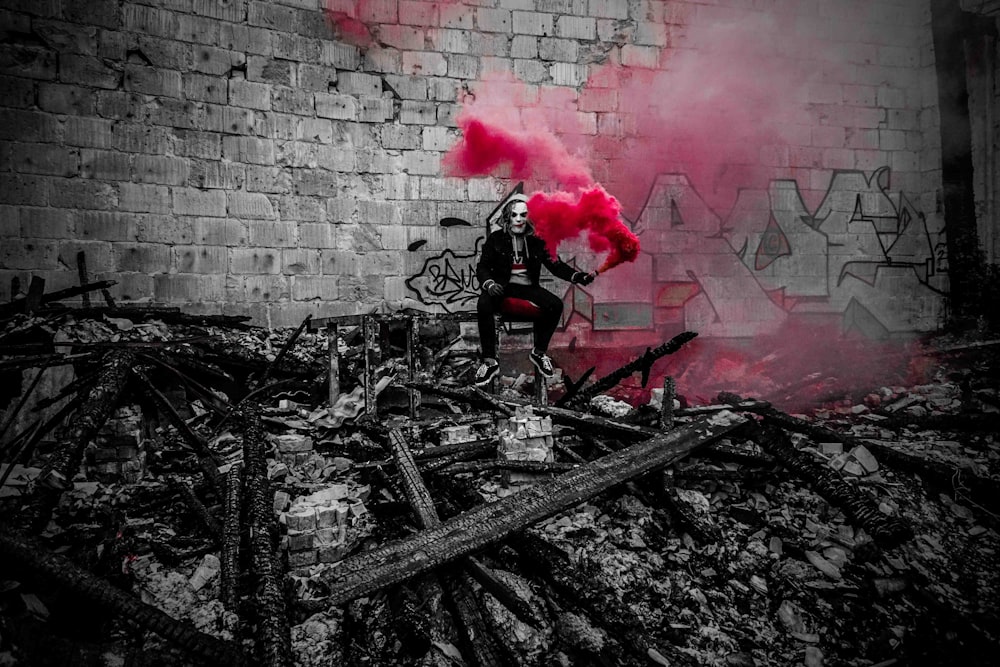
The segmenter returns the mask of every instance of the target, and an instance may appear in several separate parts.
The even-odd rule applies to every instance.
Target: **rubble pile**
[[[504,376],[492,393],[468,387],[472,360],[453,321],[422,320],[416,336],[406,313],[369,322],[265,331],[237,319],[111,308],[18,313],[0,322],[0,480],[0,664],[549,665],[992,665],[1000,631],[997,513],[1000,508],[1000,345],[950,343],[927,347],[929,375],[913,386],[872,387],[860,403],[827,403],[793,416],[751,396],[721,394],[702,406],[689,403],[666,382],[648,405],[633,405],[604,393],[635,372],[648,379],[655,360],[695,337],[688,331],[609,377],[550,385],[551,403],[538,403],[532,379]]]

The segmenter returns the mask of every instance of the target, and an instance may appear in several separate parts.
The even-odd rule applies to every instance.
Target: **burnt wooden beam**
[[[0,318],[23,312],[33,312],[41,306],[98,290],[102,290],[117,284],[117,281],[105,280],[67,288],[47,293],[39,292],[35,295],[32,290],[44,289],[44,280],[34,276],[30,285],[28,298],[9,302],[4,304],[0,304]]]
[[[647,349],[643,354],[620,368],[605,376],[596,380],[589,386],[580,390],[568,400],[556,402],[558,407],[564,404],[578,404],[585,403],[598,394],[612,388],[636,371],[643,372],[643,386],[645,386],[653,363],[664,356],[674,353],[683,347],[686,343],[698,336],[696,332],[686,331],[675,336],[670,340],[654,349]]]
[[[186,482],[179,480],[172,480],[171,486],[196,517],[216,546],[221,548],[223,544],[222,528],[212,516],[193,490]]]
[[[403,494],[407,499],[417,518],[421,528],[434,528],[441,524],[440,518],[427,488],[422,479],[413,456],[403,434],[396,428],[390,431],[390,443],[399,474]],[[492,572],[472,556],[467,556],[460,561],[465,570],[489,592],[521,620],[537,628],[538,622],[528,605],[523,601],[506,585],[495,577]],[[454,594],[459,594],[454,585],[444,585],[447,592]],[[456,602],[461,612],[463,607]]]
[[[276,368],[280,367],[285,358],[289,352],[295,345],[302,332],[306,329],[312,317],[312,314],[306,316],[297,328],[283,345],[272,362],[267,365],[259,381],[253,384],[260,386],[265,386]]]
[[[486,410],[494,410],[511,417],[515,412],[503,402],[479,388],[473,387],[451,387],[425,382],[405,382],[404,386],[426,393],[464,402],[474,407]]]
[[[192,658],[209,665],[240,665],[245,663],[237,646],[199,631],[188,623],[176,620],[160,610],[138,599],[78,566],[65,556],[51,552],[40,542],[26,536],[0,532],[0,558],[10,570],[47,586],[52,586],[82,598],[92,607],[106,611],[159,635]]]
[[[241,474],[242,466],[232,465],[225,478],[224,513],[222,533],[223,539],[221,554],[221,586],[220,597],[226,609],[232,611],[238,611],[238,585],[240,570],[241,521],[242,513]]]
[[[328,604],[337,605],[416,576],[499,541],[531,524],[549,517],[590,498],[611,487],[677,461],[701,446],[708,444],[748,421],[732,412],[721,412],[611,454],[561,475],[552,480],[532,486],[495,502],[475,508],[437,526],[410,537],[346,559],[334,570],[322,576],[329,588]]]
[[[273,505],[273,494],[267,478],[266,435],[260,418],[261,408],[259,404],[251,404],[239,409],[238,416],[243,426],[243,457],[245,469],[245,493],[249,533],[250,559],[252,571],[255,576],[254,600],[259,621],[258,663],[270,667],[289,667],[293,664],[291,644],[291,632],[282,583],[283,573],[277,571],[275,542],[272,538],[278,533]]]
[[[60,448],[53,451],[38,477],[38,483],[34,493],[19,519],[19,524],[31,532],[40,532],[47,524],[63,492],[72,487],[72,480],[82,463],[84,451],[89,443],[93,441],[101,428],[117,408],[126,388],[135,359],[134,354],[128,350],[114,350],[106,355],[104,366],[88,398],[79,408]]]
[[[848,447],[864,446],[880,461],[898,470],[919,474],[923,480],[940,489],[954,490],[959,487],[975,502],[994,512],[1000,511],[1000,484],[997,480],[980,476],[971,471],[903,451],[879,442],[838,432],[834,430],[787,414],[771,407],[753,407],[750,411],[760,414],[766,419],[787,430],[803,434],[818,442],[839,442]],[[739,402],[740,398],[732,394],[725,393],[719,395],[719,400]]]

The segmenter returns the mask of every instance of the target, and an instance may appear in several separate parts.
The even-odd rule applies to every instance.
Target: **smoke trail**
[[[603,272],[626,261],[634,261],[640,252],[639,239],[620,221],[620,206],[617,200],[597,185],[576,195],[564,192],[549,194],[539,192],[532,195],[527,202],[530,217],[535,226],[536,234],[545,241],[547,246],[554,251],[561,241],[581,235],[585,232],[591,249],[598,253],[609,253],[597,272]]]

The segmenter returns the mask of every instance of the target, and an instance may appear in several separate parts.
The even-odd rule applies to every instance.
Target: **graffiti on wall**
[[[838,318],[844,330],[857,330],[872,338],[939,327],[948,283],[944,231],[933,227],[908,197],[890,190],[890,170],[887,166],[869,174],[854,170],[834,171],[820,205],[810,212],[795,180],[773,180],[767,190],[743,190],[725,217],[712,210],[683,174],[658,175],[637,218],[630,222],[643,248],[638,261],[615,268],[614,279],[600,280],[585,288],[554,281],[545,286],[562,294],[565,305],[564,324],[576,319],[602,331],[686,328],[699,331],[701,336],[748,337],[776,331],[790,316]],[[481,238],[467,254],[447,249],[428,258],[419,272],[407,280],[407,286],[423,304],[450,312],[473,310],[479,289],[474,274]]]

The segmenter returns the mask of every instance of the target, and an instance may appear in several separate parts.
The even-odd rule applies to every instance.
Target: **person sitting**
[[[494,315],[513,306],[521,306],[518,318],[533,321],[533,348],[528,358],[542,376],[551,377],[554,372],[552,361],[547,354],[548,346],[562,315],[563,300],[539,285],[541,266],[545,265],[553,275],[576,284],[587,285],[594,281],[594,275],[577,270],[550,254],[544,241],[534,234],[534,228],[528,216],[527,197],[516,193],[504,206],[501,217],[501,229],[494,231],[487,237],[477,265],[476,274],[481,290],[477,305],[477,319],[481,348],[481,362],[475,373],[474,382],[477,386],[487,385],[498,373],[497,342]]]

